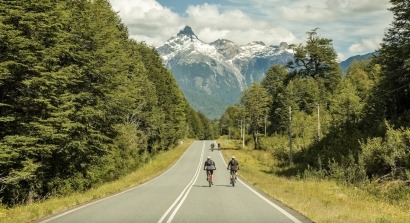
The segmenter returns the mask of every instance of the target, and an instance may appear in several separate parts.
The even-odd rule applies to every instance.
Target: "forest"
[[[144,164],[154,155],[173,148],[184,138],[210,139],[216,138],[215,131],[216,126],[202,114],[192,109],[186,100],[169,70],[165,68],[160,57],[153,47],[131,39],[125,26],[106,0],[85,1],[81,0],[16,0],[18,1],[0,1],[0,199],[2,204],[8,206],[31,203],[49,198],[87,190],[125,175]]]
[[[394,14],[393,20],[384,37],[379,49],[371,59],[354,62],[344,74],[337,63],[337,55],[332,44],[332,40],[319,35],[319,29],[308,30],[306,42],[301,44],[292,46],[296,57],[286,66],[275,65],[269,69],[261,83],[255,83],[243,93],[240,102],[228,108],[218,122],[224,134],[233,139],[243,139],[246,144],[256,150],[266,150],[276,159],[281,160],[282,165],[291,167],[282,175],[300,178],[315,177],[319,179],[333,179],[340,183],[365,189],[380,197],[384,191],[388,201],[394,202],[398,199],[404,199],[410,195],[410,16],[410,2],[391,0],[392,6],[389,10]]]

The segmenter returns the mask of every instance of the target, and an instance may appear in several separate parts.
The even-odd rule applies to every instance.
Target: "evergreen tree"
[[[297,76],[302,77],[312,77],[320,83],[322,89],[321,90],[322,97],[325,99],[329,92],[336,87],[341,78],[341,71],[336,59],[337,59],[337,55],[332,45],[332,40],[318,36],[316,28],[308,33],[308,38],[305,45],[301,44],[295,48],[295,60],[287,65],[294,70],[289,77]]]
[[[410,28],[408,24],[410,23],[410,2],[407,0],[391,0],[392,7],[390,9],[394,16],[394,20],[384,37],[378,56],[378,62],[381,66],[382,70],[381,77],[381,82],[376,93],[374,95],[373,103],[376,108],[373,108],[373,114],[377,120],[382,121],[384,117],[391,121],[398,126],[410,127],[410,54]]]
[[[64,79],[60,79],[59,75],[42,63],[49,58],[47,52],[57,44],[60,14],[53,9],[58,6],[56,2],[48,1],[3,1],[0,5],[0,40],[0,90],[1,99],[0,105],[1,115],[0,120],[2,127],[0,131],[0,164],[2,184],[6,185],[2,201],[11,204],[22,202],[32,202],[38,195],[38,191],[45,176],[41,173],[43,168],[48,168],[42,162],[50,156],[58,141],[63,140],[64,135],[57,132],[59,127],[51,124],[62,120],[52,115],[62,111],[57,108],[58,94],[58,84],[64,84]]]
[[[285,90],[286,86],[285,84],[285,80],[288,75],[288,73],[285,67],[278,65],[273,65],[267,72],[264,78],[261,83],[264,88],[265,88],[272,98],[272,102],[270,106],[269,117],[271,124],[268,129],[270,133],[277,132],[284,132],[287,128],[287,122],[283,118],[283,113],[287,113],[286,109],[285,100],[286,95],[285,94]]]
[[[142,43],[139,50],[145,67],[148,73],[150,80],[152,80],[156,88],[156,94],[158,98],[158,104],[164,114],[164,118],[160,127],[161,137],[156,140],[159,144],[159,148],[162,150],[166,150],[171,146],[176,144],[178,140],[184,138],[186,135],[186,114],[185,114],[187,103],[170,71],[166,69],[158,53],[154,48],[149,47]]]
[[[250,88],[245,91],[241,99],[241,103],[244,107],[246,116],[249,121],[250,131],[252,134],[255,145],[255,149],[260,149],[260,144],[258,139],[260,128],[263,126],[268,114],[269,108],[270,102],[271,104],[271,99],[267,91],[259,83],[253,83]]]

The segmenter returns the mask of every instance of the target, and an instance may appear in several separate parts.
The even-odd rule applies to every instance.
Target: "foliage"
[[[363,161],[363,164],[366,166],[367,174],[374,178],[382,179],[383,178],[408,181],[410,182],[410,176],[408,175],[410,168],[410,129],[402,129],[396,130],[389,126],[385,138],[371,138],[366,141],[361,143],[362,151],[360,157]]]
[[[120,177],[145,163],[155,153],[173,148],[180,140],[188,136],[197,137],[211,137],[214,135],[205,136],[206,130],[204,126],[211,125],[210,121],[193,111],[188,104],[169,71],[164,66],[158,54],[153,48],[130,39],[127,30],[111,7],[107,0],[83,1],[72,0],[68,1],[1,1],[0,7],[0,122],[2,127],[0,131],[0,198],[5,205],[28,203],[53,196],[85,190]],[[194,117],[188,123],[187,117]]]
[[[261,84],[267,91],[271,97],[272,101],[270,108],[269,115],[269,119],[270,123],[269,128],[269,132],[282,132],[286,130],[288,125],[287,120],[282,117],[287,115],[285,109],[287,104],[285,99],[287,98],[285,92],[285,81],[288,73],[285,67],[278,65],[273,65],[267,72],[264,79],[262,80]]]
[[[269,95],[265,89],[260,84],[254,83],[250,88],[245,91],[241,99],[241,103],[244,108],[245,116],[249,122],[249,129],[252,134],[255,145],[255,149],[260,149],[260,144],[258,140],[258,136],[260,129],[266,121],[270,103],[271,103],[271,99]]]
[[[381,79],[372,96],[372,106],[376,107],[371,115],[375,118],[378,123],[383,122],[385,118],[397,126],[410,127],[410,67],[410,29],[409,25],[410,19],[410,5],[409,1],[390,0],[393,6],[389,9],[393,14],[393,21],[384,38],[377,56],[377,61],[381,66]]]
[[[261,138],[260,148],[270,151],[274,158],[287,166],[291,141],[294,154],[294,166],[286,172],[297,177],[321,179],[333,179],[344,185],[352,185],[371,190],[373,182],[387,185],[386,181],[399,182],[389,189],[392,197],[399,195],[406,197],[410,168],[408,163],[410,151],[408,151],[410,114],[408,98],[409,86],[408,74],[409,38],[408,32],[409,14],[409,4],[405,1],[390,1],[394,4],[391,10],[395,16],[392,26],[384,39],[379,52],[372,59],[352,63],[345,76],[342,76],[336,62],[336,54],[331,45],[331,40],[318,36],[317,29],[308,32],[308,38],[305,45],[301,44],[295,47],[295,60],[289,63],[287,68],[276,65],[268,70],[262,84],[272,99],[269,109],[269,117],[268,138]],[[232,123],[235,112],[241,110],[231,107],[220,121],[224,123]],[[249,92],[245,90],[243,98]]]
[[[338,83],[341,77],[341,71],[336,60],[337,55],[332,45],[332,40],[318,36],[317,28],[307,32],[308,37],[305,45],[300,44],[295,47],[295,60],[287,65],[294,69],[291,73],[290,79],[295,76],[306,78],[307,77],[311,77],[317,80],[320,84],[322,94],[332,90]]]

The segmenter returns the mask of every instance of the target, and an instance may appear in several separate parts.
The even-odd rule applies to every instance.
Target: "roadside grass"
[[[116,181],[111,182],[83,193],[78,193],[67,196],[48,199],[42,202],[10,208],[0,206],[0,223],[8,223],[31,222],[51,215],[56,214],[74,207],[83,204],[99,199],[115,194],[139,185],[159,175],[175,163],[188,148],[192,144],[193,140],[185,140],[183,144],[174,149],[161,153],[153,157],[151,161],[134,172]]]
[[[239,149],[238,141],[220,140],[223,147],[222,153],[227,161],[231,155],[235,155],[240,164],[239,176],[243,179],[268,195],[302,214],[314,222],[351,223],[359,223],[368,222],[383,223],[392,222],[396,223],[403,222],[410,222],[410,211],[405,208],[407,205],[402,206],[390,204],[379,200],[365,191],[355,187],[340,185],[336,181],[316,179],[299,179],[296,177],[285,177],[278,173],[287,171],[287,167],[283,167],[272,157],[271,153],[264,151],[259,151],[248,149]]]

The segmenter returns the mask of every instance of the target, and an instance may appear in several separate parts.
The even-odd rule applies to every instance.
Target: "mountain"
[[[372,58],[375,54],[375,52],[371,52],[373,53],[363,54],[365,55],[359,55],[353,56],[344,61],[343,61],[339,64],[344,74],[345,73],[346,73],[350,65],[355,61],[365,60],[368,59]]]
[[[277,46],[273,45],[266,46],[263,42],[257,41],[242,45],[226,39],[219,39],[210,43],[202,42],[189,26],[185,26],[177,35],[173,36],[161,46],[157,49],[165,64],[172,72],[175,78],[188,101],[193,107],[210,118],[219,118],[228,106],[239,102],[243,90],[250,86],[253,82],[258,82],[262,80],[266,72],[272,65],[277,64],[285,65],[289,61],[293,59],[293,53],[285,42]]]

